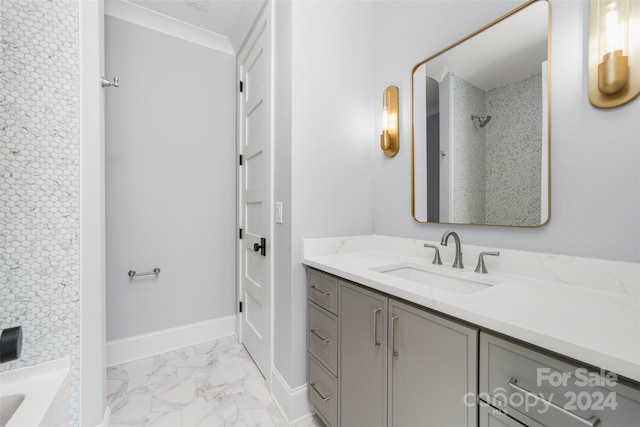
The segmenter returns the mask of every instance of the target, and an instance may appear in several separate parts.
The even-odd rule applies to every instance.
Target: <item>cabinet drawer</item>
[[[511,416],[526,424],[521,415],[525,414],[544,425],[583,427],[596,424],[601,427],[612,427],[637,425],[640,418],[640,390],[610,374],[604,377],[598,372],[494,336],[483,332],[481,336],[480,355],[480,397],[508,413]]]
[[[337,293],[337,278],[322,272],[316,270],[310,269],[308,275],[308,298],[328,310],[334,314],[337,314]]]
[[[309,327],[308,340],[308,350],[325,365],[333,374],[337,376],[337,317],[310,302],[308,305],[308,323]]]
[[[308,396],[309,400],[323,420],[331,427],[337,427],[338,401],[337,390],[338,392],[337,379],[328,371],[310,354],[308,360],[309,379]]]

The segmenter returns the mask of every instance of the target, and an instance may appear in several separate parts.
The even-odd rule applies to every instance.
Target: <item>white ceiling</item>
[[[515,14],[440,55],[427,61],[425,74],[439,82],[449,70],[479,88],[486,91],[507,83],[541,72],[541,63],[547,59],[548,49],[548,2],[536,2]]]
[[[123,19],[165,32],[185,38],[196,37],[192,41],[230,53],[237,53],[249,29],[265,0],[105,0],[105,13]],[[178,29],[180,25],[185,29],[192,28],[196,35],[192,34],[185,36],[185,30]],[[202,8],[196,7],[189,3],[201,4]]]
[[[176,19],[208,31],[228,38],[235,22],[241,12],[243,0],[198,0],[193,2],[204,4],[207,10],[202,10],[196,7],[189,5],[186,0],[127,0],[132,3]]]

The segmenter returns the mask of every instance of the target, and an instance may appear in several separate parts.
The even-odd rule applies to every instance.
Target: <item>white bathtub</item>
[[[70,362],[69,357],[29,367],[12,370],[0,373],[0,427],[51,426],[67,426],[69,385],[69,370]]]

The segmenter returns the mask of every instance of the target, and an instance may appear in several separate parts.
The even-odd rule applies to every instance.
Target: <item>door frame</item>
[[[79,1],[79,67],[80,167],[79,183],[80,199],[80,229],[79,238],[80,260],[80,349],[80,408],[79,419],[80,425],[100,425],[107,419],[110,412],[106,400],[106,345],[105,260],[105,188],[104,175],[105,165],[104,140],[105,134],[104,89],[100,86],[99,78],[104,72],[104,0]]]
[[[266,27],[265,33],[268,38],[269,52],[268,79],[265,88],[267,92],[269,123],[269,136],[267,141],[269,153],[269,168],[270,168],[266,214],[268,218],[269,237],[266,250],[270,254],[269,261],[269,274],[267,278],[269,286],[269,327],[268,372],[263,372],[269,390],[271,390],[274,353],[274,277],[274,256],[273,252],[274,224],[273,199],[274,193],[274,181],[273,177],[274,163],[274,104],[273,95],[274,91],[273,30],[273,1],[266,1],[261,8],[236,54],[236,83],[238,87],[236,94],[236,162],[236,207],[237,229],[238,234],[242,224],[242,167],[239,163],[239,157],[242,153],[242,139],[244,122],[242,120],[242,95],[239,89],[240,82],[242,79],[240,61],[256,32],[264,23]],[[243,246],[238,235],[236,242],[236,308],[237,312],[235,329],[239,342],[243,343],[242,318],[244,312],[239,312],[239,306],[242,301],[242,279]]]

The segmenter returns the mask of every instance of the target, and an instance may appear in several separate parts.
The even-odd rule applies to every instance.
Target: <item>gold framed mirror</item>
[[[519,227],[540,227],[550,220],[550,6],[546,0],[531,0],[419,63],[412,69],[411,98],[412,128],[411,213],[416,222]]]

